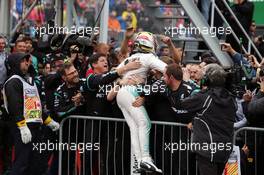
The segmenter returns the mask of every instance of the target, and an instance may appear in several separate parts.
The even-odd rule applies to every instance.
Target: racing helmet
[[[147,53],[155,53],[157,45],[156,39],[154,35],[152,33],[148,32],[139,32],[136,36],[134,42],[134,47],[133,51],[137,51]]]

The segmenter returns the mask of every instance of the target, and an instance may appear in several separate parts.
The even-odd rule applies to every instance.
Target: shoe
[[[136,157],[137,156],[133,155],[134,157],[134,161],[133,170],[134,168],[133,173],[138,174],[142,173],[145,171],[140,167],[139,162]]]
[[[140,164],[140,169],[141,167],[144,171],[149,172],[153,172],[162,173],[162,170],[157,168],[154,164],[152,159],[149,157],[145,158],[143,158]]]
[[[133,173],[137,174],[141,174],[141,173],[145,172],[145,170],[141,168],[138,168],[134,170],[133,169]]]

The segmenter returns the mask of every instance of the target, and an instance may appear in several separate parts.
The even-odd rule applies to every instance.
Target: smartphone
[[[224,43],[220,43],[221,48],[222,52],[226,47]]]

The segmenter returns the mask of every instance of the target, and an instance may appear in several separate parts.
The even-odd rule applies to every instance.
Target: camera
[[[72,34],[68,35],[62,34],[59,34],[55,35],[51,38],[50,43],[51,50],[55,52],[61,52],[67,55],[70,53],[68,52],[75,53],[81,53],[86,56],[88,56],[92,55],[94,49],[93,46],[92,40],[90,36],[80,36],[77,34]],[[76,49],[71,50],[70,46],[75,45],[78,47],[78,50]],[[71,52],[72,51],[74,52]]]
[[[88,56],[92,55],[93,51],[93,46],[97,39],[97,35],[95,34],[88,34],[82,30],[78,32],[73,34],[66,34],[62,32],[63,33],[49,34],[55,32],[49,32],[42,35],[40,37],[37,44],[37,48],[39,52],[47,54],[54,53],[52,54],[62,53],[66,55],[70,52],[70,46],[75,45],[79,46],[80,52],[77,53],[82,53],[83,55]],[[47,24],[46,28],[50,28],[54,27],[54,21],[50,20]]]

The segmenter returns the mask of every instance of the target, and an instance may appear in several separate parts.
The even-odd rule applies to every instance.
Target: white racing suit
[[[120,88],[116,97],[117,103],[123,114],[130,129],[131,143],[131,148],[134,153],[136,158],[139,162],[142,158],[146,157],[150,157],[149,144],[149,137],[151,126],[150,120],[148,115],[144,106],[138,107],[133,107],[132,104],[135,100],[138,95],[136,86],[125,86]],[[124,75],[123,78],[127,78],[132,75],[139,76],[144,79],[146,79],[148,73],[152,68],[161,72],[164,72],[166,65],[165,63],[158,59],[158,57],[151,53],[136,53],[124,60],[119,66],[119,67],[124,65],[131,61],[136,59],[140,61],[141,67],[135,70],[131,70]]]

